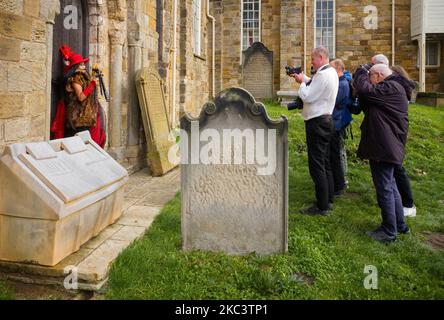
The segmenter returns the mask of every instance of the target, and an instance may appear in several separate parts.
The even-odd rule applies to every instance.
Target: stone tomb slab
[[[120,219],[106,228],[96,236],[81,246],[79,250],[64,259],[54,266],[45,266],[20,262],[0,261],[0,277],[16,281],[44,285],[51,285],[64,288],[64,281],[67,276],[65,269],[72,270],[73,266],[77,268],[78,282],[78,289],[82,290],[101,291],[107,280],[111,265],[122,251],[146,232],[160,211],[160,207],[150,207],[131,203],[127,208]],[[163,186],[163,191],[167,192],[172,188],[176,188],[180,183],[177,168],[164,176],[155,178],[159,184]],[[131,184],[150,181],[152,178],[147,170],[142,170],[129,177]],[[174,197],[174,191],[171,191],[169,200]],[[135,202],[142,199],[135,198],[130,201]]]
[[[88,130],[72,138],[35,143],[18,143],[7,146],[3,155],[0,159],[0,260],[19,262],[49,266],[54,266],[78,249],[85,243],[119,218],[122,213],[124,186],[128,178],[127,171],[113,159],[91,139]]]
[[[183,250],[221,251],[230,254],[247,254],[254,252],[261,254],[269,254],[287,251],[288,209],[288,122],[284,115],[278,120],[270,120],[262,103],[257,103],[249,93],[239,88],[232,88],[219,93],[214,103],[207,103],[198,118],[192,118],[186,115],[181,118],[181,152],[182,226]],[[251,138],[242,138],[235,142],[239,132]],[[206,153],[211,155],[210,161],[204,157]],[[211,141],[213,148],[209,147]]]
[[[146,137],[148,144],[148,157],[150,166],[154,176],[161,176],[177,166],[168,160],[168,151],[175,141],[170,140],[171,127],[168,118],[168,114],[162,87],[161,79],[156,70],[152,68],[143,68],[136,76],[136,84],[141,111]]]

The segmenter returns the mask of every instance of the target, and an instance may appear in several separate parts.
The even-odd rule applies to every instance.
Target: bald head
[[[370,81],[374,84],[378,83],[382,81],[389,76],[392,75],[392,71],[387,65],[383,64],[375,64],[370,70]]]
[[[387,57],[385,55],[381,54],[376,54],[378,55],[373,56],[371,60],[372,63],[376,65],[377,64],[383,64],[387,66],[389,66],[389,61]]]

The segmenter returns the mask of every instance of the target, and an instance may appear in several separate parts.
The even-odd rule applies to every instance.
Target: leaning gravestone
[[[143,68],[136,76],[136,84],[141,112],[148,146],[148,158],[153,175],[158,176],[162,175],[174,168],[176,165],[172,163],[168,160],[168,151],[175,142],[170,140],[170,136],[171,128],[168,119],[168,114],[162,87],[162,83],[157,71],[152,68]]]
[[[212,251],[221,251],[231,254],[246,254],[253,252],[260,254],[268,254],[287,251],[288,195],[288,144],[287,140],[288,124],[287,119],[283,116],[278,120],[270,120],[262,103],[257,103],[248,92],[239,88],[232,88],[219,93],[214,102],[205,105],[198,118],[191,118],[186,114],[181,118],[182,232],[184,250],[198,249]]]
[[[255,42],[243,53],[242,76],[242,86],[253,95],[256,99],[273,98],[273,52],[269,51],[261,42]]]

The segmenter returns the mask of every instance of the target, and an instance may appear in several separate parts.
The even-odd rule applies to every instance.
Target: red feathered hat
[[[67,45],[63,45],[60,49],[60,51],[64,60],[64,72],[66,73],[74,66],[80,63],[89,61],[89,58],[83,58],[80,54],[74,53],[72,49],[68,46]]]

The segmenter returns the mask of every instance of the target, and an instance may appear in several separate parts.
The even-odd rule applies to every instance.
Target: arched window
[[[241,26],[242,34],[242,50],[245,50],[251,46],[255,42],[261,41],[260,29],[261,29],[260,21],[261,13],[261,0],[242,0],[242,22]]]
[[[331,57],[335,57],[335,0],[314,0],[314,7],[315,17],[314,21],[315,37],[315,47],[321,45],[322,45],[328,48]]]

